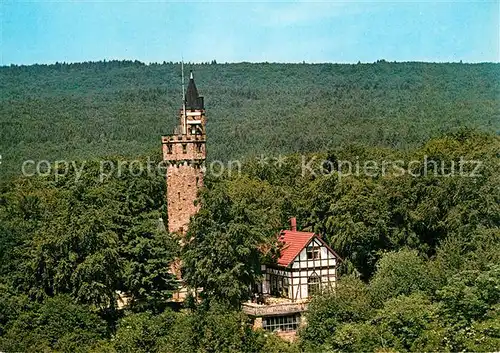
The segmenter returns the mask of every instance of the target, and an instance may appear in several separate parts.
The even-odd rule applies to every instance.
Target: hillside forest
[[[196,81],[207,107],[210,160],[240,160],[242,165],[217,173],[208,171],[199,195],[200,211],[192,218],[183,247],[176,236],[166,232],[166,186],[164,173],[135,173],[135,161],[161,161],[160,136],[173,128],[179,107],[179,64],[144,65],[138,62],[112,62],[0,67],[1,110],[0,257],[0,351],[39,352],[341,352],[500,351],[500,210],[499,65],[397,63],[379,62],[372,64],[193,64]],[[266,331],[252,330],[240,305],[250,297],[248,287],[260,279],[260,263],[277,259],[276,235],[295,215],[300,230],[315,231],[343,258],[337,288],[314,297],[295,342],[289,343]],[[192,287],[203,287],[199,300],[190,296],[181,308],[169,300],[178,283],[168,268],[173,259],[181,259],[183,279]],[[75,160],[67,169],[31,176],[20,175],[20,164],[25,160]],[[346,175],[338,167],[344,161],[390,163],[386,171]],[[124,165],[123,172],[100,177],[102,160]],[[123,309],[118,301],[118,293],[127,293],[131,300]],[[313,161],[304,173],[303,158]],[[270,158],[262,163],[262,153]]]
[[[209,64],[185,64],[185,71],[193,70],[199,93],[204,96],[207,109],[208,160],[230,160],[265,154],[270,155],[327,151],[332,148],[353,143],[404,150],[420,146],[431,138],[464,126],[494,133],[500,132],[500,65],[491,63],[477,64],[448,63],[444,64],[414,62],[394,63],[381,60],[375,63],[341,64],[273,64],[269,63]],[[0,177],[20,174],[23,161],[96,159],[114,155],[130,157],[154,153],[159,147],[160,135],[172,133],[182,104],[181,63],[146,64],[136,61],[84,62],[83,63],[0,67]]]

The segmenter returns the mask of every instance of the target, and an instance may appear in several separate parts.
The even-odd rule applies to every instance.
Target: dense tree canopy
[[[130,294],[135,305],[139,305],[143,302],[152,305],[157,302],[163,303],[174,287],[172,275],[168,273],[168,265],[177,252],[177,242],[158,229],[164,201],[163,193],[165,189],[164,179],[156,174],[150,177],[138,178],[124,171],[121,176],[115,175],[102,183],[98,177],[99,162],[87,162],[84,171],[78,179],[74,170],[63,176],[56,173],[44,178],[22,178],[12,183],[1,196],[2,202],[0,213],[3,227],[1,255],[5,260],[5,272],[7,281],[37,301],[58,294],[69,294],[74,300],[103,309],[116,306],[116,291],[121,290]]]
[[[351,65],[347,64],[185,64],[194,71],[197,85],[207,104],[209,159],[228,160],[251,155],[325,151],[333,147],[352,143],[401,149],[418,146],[431,138],[461,126],[475,127],[485,131],[498,132],[500,128],[500,64],[440,64],[411,62],[395,63],[381,61],[376,63]],[[119,153],[130,157],[144,154],[159,147],[159,136],[173,131],[181,104],[181,63],[145,64],[135,61],[108,61],[66,64],[0,67],[0,151],[1,157],[0,176],[20,172],[22,162],[26,160],[76,160],[102,157]]]
[[[199,87],[209,106],[209,153],[211,160],[241,158],[241,168],[236,165],[217,175],[208,168],[204,187],[199,193],[200,212],[191,219],[188,233],[182,242],[165,231],[165,171],[137,170],[137,166],[159,162],[158,150],[160,133],[168,133],[175,122],[179,92],[178,64],[146,65],[139,61],[0,67],[0,147],[2,176],[11,175],[0,183],[0,351],[183,352],[414,351],[500,351],[500,171],[498,125],[499,66],[495,64],[468,65],[382,62],[356,65],[206,64],[195,66]],[[279,250],[275,235],[296,215],[299,229],[317,232],[343,259],[337,290],[319,295],[311,302],[306,326],[300,329],[298,340],[291,345],[266,332],[252,330],[238,306],[249,297],[249,287],[261,278],[260,262],[275,260]],[[177,284],[168,268],[174,258],[181,258],[183,279],[193,288],[203,288],[199,302],[192,299],[182,309],[169,300]],[[17,176],[22,159],[75,160],[39,175]],[[118,308],[119,295],[130,302],[122,309]],[[103,165],[121,167],[103,172]]]
[[[282,203],[279,191],[274,190],[266,181],[253,180],[247,177],[238,177],[233,180],[215,182],[208,180],[208,190],[201,195],[202,208],[191,223],[187,236],[188,240],[183,250],[183,278],[194,288],[203,287],[202,296],[219,301],[225,301],[236,306],[250,295],[247,288],[261,279],[261,267],[266,253],[271,253],[275,245],[276,233],[279,229]]]
[[[217,175],[208,173],[198,201],[202,204],[199,213],[193,217],[181,251],[177,238],[168,235],[159,218],[166,218],[164,172],[136,173],[133,168],[101,178],[99,161],[87,161],[80,175],[75,168],[65,175],[55,171],[49,175],[18,178],[2,187],[0,201],[1,236],[0,327],[0,348],[11,350],[61,350],[185,352],[244,351],[372,351],[389,348],[401,351],[470,350],[497,350],[500,343],[498,315],[499,297],[500,203],[498,149],[500,142],[497,136],[465,130],[435,138],[416,150],[402,151],[353,145],[307,156],[313,162],[304,170],[301,155],[287,155],[281,164],[248,159],[241,167]],[[279,252],[276,235],[292,215],[297,215],[299,228],[317,231],[341,256],[345,273],[336,291],[315,298],[307,315],[308,325],[300,331],[299,341],[292,345],[250,329],[238,307],[249,296],[249,287],[260,279],[260,262],[274,260]],[[189,286],[202,289],[200,303],[192,302],[182,312],[166,308],[174,283],[168,264],[180,255],[183,277]],[[403,161],[375,174],[348,175],[339,165],[348,160]],[[53,324],[45,315],[56,307],[69,327],[76,319],[81,330],[42,329]],[[478,174],[471,175],[475,165],[463,165],[462,174],[450,175],[453,163],[462,159],[482,162]],[[117,309],[117,290],[132,298],[125,311]],[[109,158],[113,163],[134,164],[124,159]]]

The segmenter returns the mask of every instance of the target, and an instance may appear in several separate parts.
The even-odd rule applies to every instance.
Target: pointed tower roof
[[[203,97],[198,96],[198,92],[194,81],[193,73],[191,70],[190,75],[190,77],[186,93],[185,103],[186,109],[191,110],[193,110],[204,109],[203,102]]]

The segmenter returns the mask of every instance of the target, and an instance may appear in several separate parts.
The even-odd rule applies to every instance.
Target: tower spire
[[[200,110],[204,109],[203,99],[204,98],[199,96],[198,91],[196,85],[194,81],[194,76],[192,70],[190,73],[190,78],[188,83],[186,95],[185,100],[186,109],[189,110]]]

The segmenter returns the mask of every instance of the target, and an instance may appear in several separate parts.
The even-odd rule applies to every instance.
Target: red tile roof
[[[285,267],[289,266],[297,256],[300,252],[310,241],[315,235],[314,233],[310,232],[304,232],[287,230],[283,230],[280,234],[279,239],[284,245],[281,251],[281,255],[278,260],[278,264]]]

